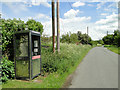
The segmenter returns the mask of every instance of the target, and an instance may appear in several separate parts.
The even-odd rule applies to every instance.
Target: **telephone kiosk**
[[[23,30],[25,31],[21,31],[15,32],[14,37],[14,54],[15,70],[15,78],[18,79],[26,79],[30,80],[37,76],[41,73],[41,48],[40,33],[35,31],[29,30]]]

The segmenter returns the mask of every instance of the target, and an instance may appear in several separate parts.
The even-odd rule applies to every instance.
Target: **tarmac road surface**
[[[90,51],[79,65],[74,74],[73,77],[71,84],[69,87],[70,88],[118,88],[118,54],[114,54],[116,53],[110,51],[103,47],[96,47],[90,50]]]

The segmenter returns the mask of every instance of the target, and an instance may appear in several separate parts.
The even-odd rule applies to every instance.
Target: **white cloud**
[[[111,3],[107,6],[104,8],[104,11],[108,13],[118,12],[118,2],[113,2]]]
[[[103,25],[112,24],[116,22],[117,22],[118,18],[118,15],[114,13],[112,15],[108,16],[107,15],[105,19],[98,20],[100,21],[96,21],[96,24]]]
[[[44,14],[38,13],[40,14],[38,14],[33,18],[36,19],[44,19],[42,18],[47,19],[48,19],[49,21],[50,17]]]
[[[51,7],[51,4],[47,3],[48,2],[44,2],[41,4],[47,7]]]
[[[60,18],[60,35],[67,34],[67,32],[76,33],[78,32],[76,31],[82,31],[82,33],[86,33],[86,23],[88,23],[91,19],[91,17],[74,17],[72,18]],[[52,34],[52,19],[49,19],[51,20],[42,23],[44,26],[44,30],[43,34],[45,34],[49,36],[53,35]]]
[[[52,1],[50,0],[0,0],[2,2],[33,2],[31,1],[37,2],[41,2]]]
[[[88,4],[88,6],[93,7],[95,5],[91,4]]]
[[[74,7],[84,6],[86,4],[84,3],[79,1],[74,3],[71,5]]]
[[[24,11],[28,11],[27,6],[26,8],[25,4],[18,3],[14,3],[8,2],[9,3],[5,3],[13,12],[18,14],[19,12]]]
[[[95,9],[99,9],[107,2],[99,2],[101,3],[97,4],[97,8]]]
[[[36,6],[41,4],[40,3],[40,2],[35,1],[37,0],[32,0],[31,3],[31,4]]]
[[[102,16],[106,16],[108,14],[106,13],[101,13]]]
[[[109,8],[114,7],[118,8],[118,2],[114,2],[112,3],[107,7]]]
[[[63,19],[61,20],[65,23],[74,23],[85,22],[91,20],[91,17],[73,17],[75,18],[69,18]]]
[[[105,19],[101,19],[98,21],[96,21],[95,26],[96,30],[98,30],[98,33],[102,33],[103,35],[103,36],[107,34],[105,34],[108,30],[109,33],[113,33],[113,31],[118,29],[118,15],[114,13],[112,14],[108,16],[107,15]]]
[[[113,30],[117,29],[118,22],[117,21],[117,14],[113,13],[113,14],[105,17],[105,19],[101,19],[97,21],[94,23],[90,22],[90,21],[92,18],[88,16],[89,17],[80,17],[76,16],[80,13],[82,13],[81,11],[72,9],[70,10],[64,14],[64,17],[66,18],[60,18],[60,35],[65,34],[70,31],[72,33],[77,33],[77,31],[81,31],[82,33],[86,33],[86,26],[89,26],[89,32],[90,38],[91,36],[93,40],[101,39],[104,35],[105,36],[107,31],[112,32],[113,32]],[[46,34],[50,36],[52,35],[52,21],[51,17],[48,16],[44,14],[40,13],[38,14],[33,17],[28,17],[24,18],[24,20],[29,18],[30,19],[32,18],[38,20],[36,21],[40,21],[43,25],[44,27],[44,31],[43,34]],[[101,15],[105,15],[105,13],[101,13]]]
[[[2,12],[0,12],[1,16],[1,18],[6,17],[6,14]]]
[[[103,10],[109,13],[113,12],[117,12],[118,10],[119,9],[111,8],[106,8]]]
[[[51,7],[51,4],[48,3],[47,0],[3,0],[0,2],[4,2],[7,3],[5,2],[13,4],[11,3],[18,3],[19,5],[19,2],[23,3],[22,6],[23,4],[26,8],[28,4],[29,7],[34,6],[42,5],[46,7]]]
[[[22,0],[1,0],[1,2],[21,2]],[[23,0],[24,1],[26,0]]]
[[[111,11],[107,8],[103,9],[106,11]]]
[[[43,23],[51,20],[52,19],[48,16],[44,14],[40,13],[36,15],[32,18]]]
[[[76,31],[81,31],[83,33],[87,33],[86,27],[88,26],[89,28],[89,36],[94,40],[98,40],[105,36],[107,31],[110,33],[112,33],[115,29],[116,31],[118,23],[117,20],[117,14],[113,13],[112,15],[106,16],[106,18],[105,19],[101,19],[97,21],[94,23],[93,23],[89,21],[93,18],[89,17],[76,17],[76,16],[72,18],[60,18],[60,36],[64,34],[67,34],[67,32],[76,33],[78,32]],[[43,24],[44,31],[43,34],[45,34],[49,36],[53,35],[52,34],[52,20],[49,16],[42,14],[38,13],[40,14],[36,14],[38,15],[34,16],[33,20],[35,18]],[[40,21],[41,19],[39,18],[45,18],[48,20],[44,21]],[[57,32],[56,33],[57,35]]]
[[[77,33],[77,31],[81,31],[83,33],[87,33],[86,27],[88,26],[89,28],[89,36],[94,40],[98,40],[102,38],[102,37],[106,35],[106,30],[108,30],[108,28],[106,26],[102,27],[99,25],[94,24],[96,23],[92,23],[90,22],[91,18],[90,17],[86,17],[85,16],[83,21],[82,19],[83,17],[76,17],[73,19],[61,19],[60,22],[61,27],[60,28],[61,32],[61,36],[63,34],[68,34],[66,33],[70,31],[72,33]]]
[[[89,28],[89,36],[94,40],[98,40],[105,36],[107,31],[110,33],[114,33],[112,32],[118,28],[117,14],[113,13],[112,15],[106,16],[106,18],[105,19],[101,19],[97,21],[94,23],[90,22],[91,18],[92,17],[80,17],[66,18],[62,19],[64,18],[60,18],[60,35],[67,34],[67,32],[76,33],[78,32],[76,31],[81,31],[83,33],[87,33],[86,27],[88,26]],[[50,18],[50,20],[43,23],[42,23],[44,26],[44,34],[46,34],[50,36],[52,35],[52,21]]]
[[[29,20],[27,19],[33,19],[42,23],[46,22],[51,20],[52,19],[48,16],[44,14],[40,13],[37,14],[33,16],[31,16],[21,17],[20,19],[26,22]]]
[[[120,0],[81,0],[79,1],[86,2],[118,2]],[[30,0],[0,0],[3,2],[19,2],[28,1]],[[80,0],[60,0],[60,2],[73,2],[78,1]],[[51,2],[51,0],[35,0],[37,1],[46,2],[47,1]]]
[[[112,15],[106,16],[106,18],[105,19],[101,19],[97,21],[94,23],[90,22],[91,18],[92,17],[76,17],[76,16],[72,18],[60,18],[60,35],[67,34],[67,32],[76,33],[78,32],[76,31],[81,31],[83,33],[87,33],[86,27],[88,26],[89,28],[89,36],[94,40],[98,40],[105,36],[107,31],[110,33],[114,33],[112,32],[118,28],[117,14],[113,13]],[[44,26],[44,30],[43,34],[46,34],[50,36],[52,35],[52,19],[49,19],[49,20],[42,23]]]
[[[32,0],[30,4],[30,2],[28,3],[27,1],[23,0],[25,2],[20,3],[16,2],[4,2],[4,4],[8,6],[11,10],[13,13],[18,14],[22,12],[23,11],[28,11],[29,10],[28,7],[32,7],[34,5],[40,5],[40,4],[45,6],[46,7],[51,7],[51,5],[47,2],[39,2],[41,1],[37,2],[33,2],[36,0]],[[0,4],[0,6],[1,6],[1,5]],[[0,11],[1,11],[1,10],[0,9]]]
[[[71,18],[61,19],[63,18],[60,19],[61,31],[61,35],[64,34],[65,34],[70,31],[72,33],[77,33],[77,31],[82,31],[82,33],[87,33],[84,31],[86,31],[85,27],[86,29],[86,23],[88,23],[91,19],[91,17],[73,17],[75,18]]]
[[[29,4],[36,6],[40,5],[40,4],[45,6],[46,7],[51,7],[51,5],[45,0],[46,1],[36,0],[31,0],[31,3]]]
[[[72,9],[68,11],[64,14],[65,19],[66,18],[71,18],[75,17],[78,13],[83,13],[81,11]]]

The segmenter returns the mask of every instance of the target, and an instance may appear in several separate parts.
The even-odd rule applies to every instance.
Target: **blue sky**
[[[103,38],[101,37],[105,36],[107,31],[112,34],[114,30],[118,29],[118,7],[117,2],[82,2],[78,0],[75,2],[60,2],[60,35],[66,34],[67,32],[76,33],[78,32],[76,31],[81,31],[82,33],[86,33],[86,28],[88,25],[89,29],[89,34],[93,40],[97,40]],[[2,13],[2,18],[8,19],[9,18],[13,19],[14,18],[19,18],[25,21],[26,22],[27,20],[32,18],[40,22],[44,25],[44,30],[43,34],[50,36],[52,35],[52,30],[51,25],[52,27],[51,15],[52,17],[51,10],[51,2],[35,2],[35,0],[32,0],[28,2],[24,1],[23,3],[22,1],[18,2],[1,2],[0,5],[0,13]],[[2,11],[1,9],[2,7]]]

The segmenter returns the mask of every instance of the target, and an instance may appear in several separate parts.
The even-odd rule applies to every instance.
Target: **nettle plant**
[[[13,79],[15,75],[14,70],[14,65],[12,61],[8,60],[8,57],[6,56],[5,55],[2,59],[1,63],[2,65],[2,79],[1,77],[2,82],[5,82],[9,80],[7,79]]]

